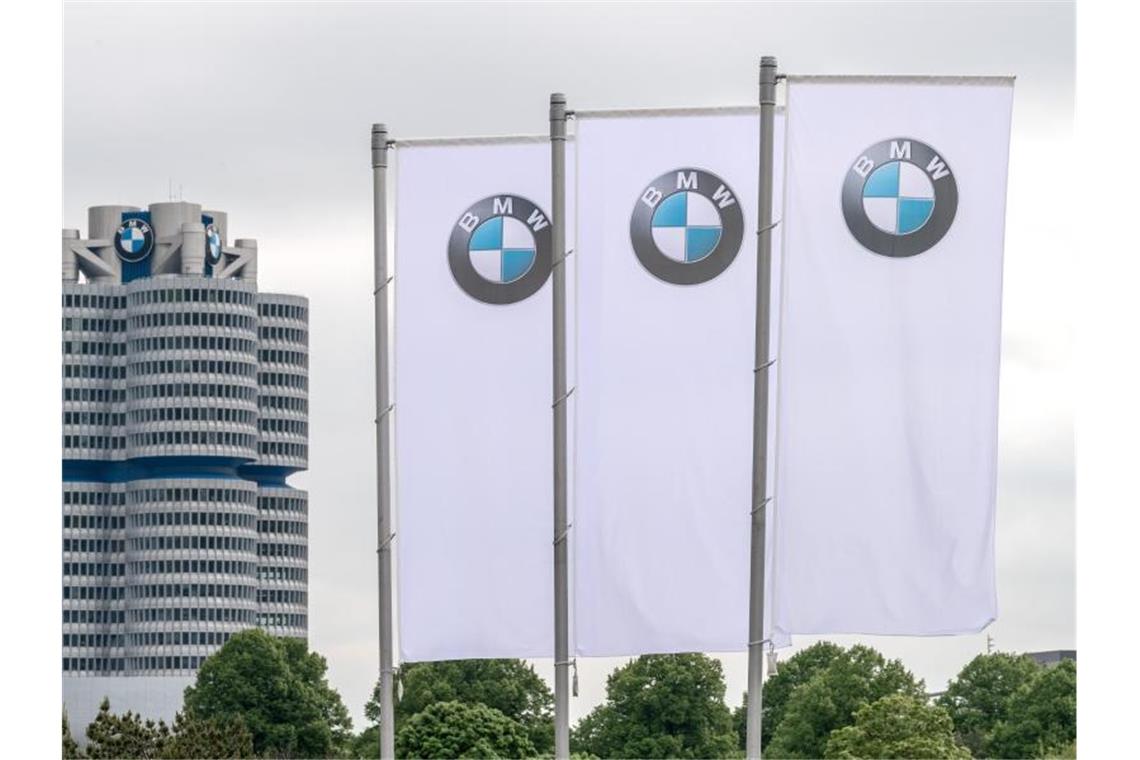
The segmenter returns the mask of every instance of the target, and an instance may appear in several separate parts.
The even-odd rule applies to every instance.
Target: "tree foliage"
[[[825,744],[824,758],[935,758],[958,759],[971,758],[970,752],[955,741],[953,723],[943,708],[926,704],[921,698],[904,694],[891,694],[871,703],[865,704],[856,711],[854,724],[833,730]]]
[[[121,716],[111,712],[109,699],[104,698],[95,719],[89,724],[85,732],[88,740],[86,751],[87,757],[95,759],[114,758],[142,759],[159,758],[170,733],[169,729],[163,721],[145,720],[140,716],[129,711]]]
[[[721,663],[702,654],[643,655],[613,673],[607,678],[607,700],[579,722],[572,736],[572,746],[578,751],[605,758],[693,758],[724,757],[734,754],[737,742],[730,711],[723,701],[725,690]]]
[[[1072,661],[1064,661],[1053,667],[1042,668],[1027,682],[1009,697],[1005,710],[1005,718],[996,723],[986,749],[988,756],[1002,758],[1056,757],[1070,751],[1068,747],[1072,744],[1075,753],[1076,729],[1076,664]]]
[[[223,647],[205,661],[199,669],[195,683],[187,688],[184,695],[184,706],[189,718],[200,720],[241,718],[252,737],[254,754],[290,757],[327,757],[347,749],[352,739],[350,718],[337,692],[329,686],[325,677],[327,666],[323,657],[308,650],[304,641],[290,638],[276,638],[256,628],[233,635]]]
[[[553,695],[544,680],[536,674],[532,666],[519,659],[474,660],[409,663],[398,669],[396,679],[400,687],[395,704],[397,730],[409,719],[436,703],[453,701],[468,704],[481,704],[494,709],[523,726],[531,742],[540,754],[553,750]],[[374,724],[380,723],[379,683],[365,707],[366,718]]]
[[[793,669],[786,695],[776,690],[774,696],[777,719],[766,754],[770,758],[817,758],[823,756],[828,738],[832,731],[852,724],[859,708],[889,695],[899,694],[922,699],[924,695],[923,682],[915,679],[898,660],[887,661],[880,653],[866,646],[856,645],[848,649],[834,652],[827,648],[819,650],[805,662],[799,673]],[[780,669],[782,675],[791,668],[785,666]],[[789,659],[789,667],[796,658]]]
[[[71,734],[66,709],[62,714],[62,756],[65,760],[69,760],[86,757]]]
[[[191,760],[195,758],[254,758],[253,737],[240,715],[228,718],[192,719],[180,713],[176,715],[171,735],[162,748],[161,757],[167,760]]]
[[[1040,666],[1027,656],[1004,653],[978,655],[949,683],[946,691],[938,698],[937,703],[947,710],[953,722],[958,739],[977,757],[984,757],[993,730],[997,724],[1008,718],[1007,709],[1011,697],[1038,673]]]
[[[537,752],[524,727],[498,710],[479,703],[448,701],[433,703],[404,721],[396,735],[396,755],[405,758],[526,758],[535,756]]]

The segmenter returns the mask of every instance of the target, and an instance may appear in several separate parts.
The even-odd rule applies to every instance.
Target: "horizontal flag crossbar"
[[[575,118],[617,118],[671,116],[690,116],[728,114],[759,114],[759,105],[727,105],[725,106],[665,107],[617,109],[580,109],[573,112]]]
[[[394,141],[394,147],[461,146],[544,143],[549,142],[549,135],[530,135],[476,136],[466,137],[430,137],[401,139]]]
[[[872,83],[943,85],[990,85],[1007,83],[1012,84],[1016,77],[1012,75],[990,75],[968,76],[942,75],[835,75],[811,74],[801,75],[789,74],[784,78],[790,83],[832,83],[841,84]]]

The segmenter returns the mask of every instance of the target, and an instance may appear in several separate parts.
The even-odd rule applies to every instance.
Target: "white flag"
[[[759,120],[757,111],[592,118],[581,114],[577,121],[578,178],[577,191],[578,340],[576,492],[573,530],[575,651],[583,655],[627,655],[656,652],[743,650],[748,643],[749,563]]]
[[[399,623],[401,661],[514,657],[549,657],[553,651],[551,321],[550,147],[546,141],[398,147],[397,158],[395,369]]]
[[[1012,82],[1004,79],[805,78],[789,79],[781,337],[778,406],[774,625],[785,634],[949,634],[979,631],[997,616],[993,557],[1002,257]]]

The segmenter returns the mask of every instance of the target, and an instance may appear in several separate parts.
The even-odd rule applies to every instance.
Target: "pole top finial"
[[[385,123],[373,123],[371,130],[374,133],[387,133],[387,127]]]
[[[553,106],[555,104],[560,104],[565,105],[566,101],[566,97],[564,93],[552,93],[550,97],[550,102]]]
[[[775,56],[761,56],[760,67],[777,67],[777,60]]]

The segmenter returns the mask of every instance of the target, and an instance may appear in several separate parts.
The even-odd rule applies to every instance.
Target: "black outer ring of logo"
[[[474,299],[488,304],[501,305],[522,301],[538,291],[550,275],[552,263],[552,231],[550,217],[529,199],[514,194],[501,194],[487,197],[470,206],[454,223],[448,245],[448,260],[453,277],[461,289]],[[492,283],[478,273],[471,262],[468,248],[471,235],[478,225],[495,216],[509,216],[525,224],[532,234],[536,245],[536,259],[530,270],[520,278],[509,283]],[[495,200],[506,201],[511,200],[511,212],[507,214],[495,211]],[[546,223],[539,231],[527,222],[536,211]],[[478,217],[469,230],[459,224],[469,215]]]
[[[739,252],[743,238],[743,215],[739,197],[728,184],[717,175],[699,168],[683,167],[664,173],[645,186],[635,202],[630,221],[630,236],[633,249],[642,266],[658,279],[677,285],[690,285],[703,283],[717,277],[731,265]],[[686,190],[695,192],[707,198],[717,209],[721,219],[722,233],[713,251],[699,261],[688,263],[679,262],[662,253],[653,239],[651,226],[653,215],[660,203],[675,194]],[[712,196],[721,186],[730,193],[735,202],[722,209]],[[677,187],[679,174],[695,174],[697,179],[696,187]],[[663,197],[652,207],[642,199],[649,190],[661,192]]]
[[[953,171],[946,159],[924,142],[912,138],[898,137],[876,143],[863,152],[847,171],[842,190],[842,206],[844,218],[851,233],[860,244],[871,252],[893,258],[905,258],[923,253],[936,245],[949,230],[955,217],[958,203],[958,191]],[[875,226],[866,215],[863,205],[862,190],[871,173],[881,165],[895,160],[908,161],[927,174],[934,188],[935,203],[931,218],[919,229],[911,233],[900,235],[888,233]],[[910,159],[890,156],[892,143],[901,144],[905,142],[911,143]],[[936,180],[927,170],[927,166],[936,158],[944,164],[949,173]],[[863,176],[854,168],[864,158],[874,161],[873,166]]]
[[[123,222],[116,231],[113,240],[113,245],[117,254],[122,261],[129,263],[137,263],[147,258],[152,252],[154,245],[154,233],[150,225],[142,219],[132,218]],[[124,249],[122,242],[123,232],[129,228],[138,228],[142,230],[144,235],[144,245],[140,252],[131,252]]]
[[[212,224],[206,226],[205,231],[205,257],[207,262],[212,266],[218,265],[223,259],[221,242],[220,237],[216,257],[212,252],[210,244],[210,238],[211,234],[217,234],[215,226]]]

